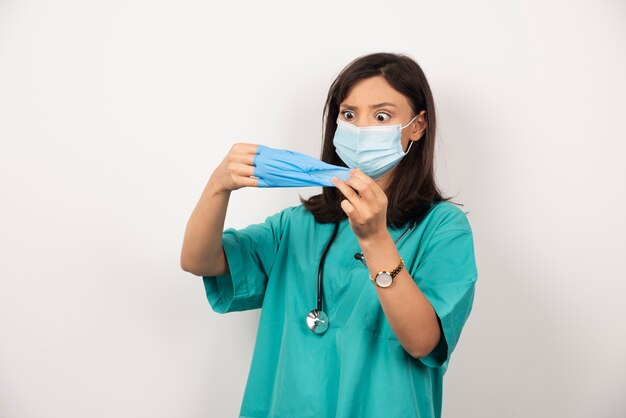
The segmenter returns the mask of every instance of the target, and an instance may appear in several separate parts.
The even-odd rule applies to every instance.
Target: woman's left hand
[[[350,171],[351,177],[345,182],[337,178],[333,178],[333,183],[342,193],[347,198],[341,201],[341,207],[347,215],[352,229],[359,240],[366,240],[375,239],[383,234],[387,232],[387,197],[385,193],[375,181],[357,168]]]

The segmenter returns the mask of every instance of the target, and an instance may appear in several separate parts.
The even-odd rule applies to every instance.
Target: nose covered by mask
[[[393,168],[409,151],[414,141],[410,141],[409,147],[405,154],[401,142],[401,131],[412,123],[418,115],[416,115],[409,123],[403,126],[399,124],[392,125],[368,126],[359,127],[338,119],[337,126],[333,141],[337,153],[350,169],[360,168],[362,172],[372,178],[377,179]]]

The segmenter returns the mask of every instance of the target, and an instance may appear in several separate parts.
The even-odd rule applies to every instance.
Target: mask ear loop
[[[415,115],[411,121],[401,128],[402,129],[403,129],[410,125],[419,115],[420,114],[416,115]],[[408,154],[409,150],[410,150],[412,145],[415,141],[411,140],[409,140],[409,147],[408,147],[406,152],[404,152],[405,155]]]
[[[419,115],[415,115],[412,120],[401,128],[402,129],[403,129],[410,125]]]

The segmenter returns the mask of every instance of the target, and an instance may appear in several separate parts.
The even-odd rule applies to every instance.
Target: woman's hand
[[[342,208],[349,218],[350,225],[356,236],[361,240],[365,240],[376,239],[387,232],[387,197],[385,193],[375,181],[358,169],[350,170],[351,177],[345,182],[337,178],[333,178],[333,183],[343,194],[346,198],[341,203]]]
[[[258,179],[251,178],[254,174],[254,160],[259,144],[236,143],[231,148],[223,160],[213,173],[209,181],[219,192],[228,192],[239,189],[243,187],[258,187]]]

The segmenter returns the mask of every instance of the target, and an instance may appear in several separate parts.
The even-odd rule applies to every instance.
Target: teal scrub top
[[[410,356],[399,343],[385,316],[367,268],[353,256],[361,250],[347,219],[341,221],[336,238],[328,252],[323,270],[324,290],[323,309],[329,317],[330,326],[324,335],[314,334],[306,325],[307,314],[316,307],[318,268],[323,251],[333,231],[333,223],[318,223],[303,205],[291,206],[269,217],[263,222],[240,229],[229,228],[223,232],[222,243],[230,270],[228,275],[202,277],[208,301],[215,312],[222,313],[262,308],[253,356],[240,410],[240,418],[274,417],[278,418],[323,417],[349,418],[358,417],[441,417],[442,382],[450,357],[472,308],[477,272],[471,227],[464,212],[452,203],[439,202],[431,206],[426,216],[396,244],[410,275],[433,306],[440,322],[442,336],[438,345],[428,356],[418,359]],[[395,241],[410,224],[398,229],[388,228]]]

